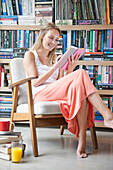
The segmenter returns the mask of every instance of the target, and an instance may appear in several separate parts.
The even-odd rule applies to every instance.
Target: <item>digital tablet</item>
[[[69,62],[68,59],[73,53],[73,57],[75,58],[77,53],[78,54],[80,54],[76,56],[78,57],[77,60],[84,54],[85,50],[83,49],[72,46],[64,53],[64,54],[59,61],[55,64],[55,68],[59,68],[65,70],[67,70]]]

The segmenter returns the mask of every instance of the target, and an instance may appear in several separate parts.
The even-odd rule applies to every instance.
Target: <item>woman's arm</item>
[[[35,58],[34,54],[30,51],[27,51],[25,54],[23,63],[24,65],[25,70],[28,76],[29,77],[34,76],[38,76],[38,73],[35,62]],[[53,73],[53,72],[57,69],[53,68],[51,69],[47,72],[45,74],[41,75],[36,79],[32,81],[34,87],[36,87],[44,83]]]

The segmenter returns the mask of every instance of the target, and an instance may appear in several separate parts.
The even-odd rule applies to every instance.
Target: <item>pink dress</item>
[[[93,84],[92,83],[86,71],[82,69],[78,69],[80,70],[75,71],[52,83],[48,85],[41,90],[35,94],[34,98],[34,102],[45,101],[56,101],[60,103],[60,108],[63,115],[65,119],[68,123],[68,130],[74,134],[77,138],[79,134],[79,129],[77,121],[76,116],[81,106],[81,102],[91,94],[97,91]],[[88,102],[89,107],[88,108],[87,127],[88,128],[92,127],[94,123],[94,108],[91,103]]]

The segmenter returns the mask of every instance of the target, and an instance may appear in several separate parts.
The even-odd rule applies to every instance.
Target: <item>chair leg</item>
[[[95,124],[94,126],[90,128],[91,135],[93,146],[94,149],[98,149],[98,145],[96,133],[95,128]]]
[[[28,99],[28,103],[30,118],[30,123],[31,135],[32,141],[33,153],[34,157],[37,157],[38,155],[37,138],[36,131],[35,121],[34,110],[33,100],[32,97],[31,82],[32,81],[28,81],[27,84]]]
[[[60,126],[60,135],[63,135],[64,130],[65,126],[61,125],[63,126]]]
[[[14,89],[14,93],[12,88],[13,96],[13,102],[11,115],[10,122],[14,122],[14,114],[16,111],[17,105],[18,91],[19,87],[17,85]],[[14,129],[13,128],[13,124],[10,124],[10,130]]]

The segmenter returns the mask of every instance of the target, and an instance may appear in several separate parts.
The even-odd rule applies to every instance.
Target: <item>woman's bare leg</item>
[[[113,114],[111,110],[105,105],[98,93],[99,92],[94,92],[96,93],[93,93],[90,95],[88,97],[89,102],[101,113],[104,118],[104,122],[105,126],[112,128],[113,128]]]
[[[87,99],[86,99],[82,101],[82,104],[80,109],[77,115],[77,119],[79,128],[79,141],[78,145],[77,152],[78,157],[85,158],[87,157],[86,150],[86,126],[87,122],[88,108],[88,103]]]

